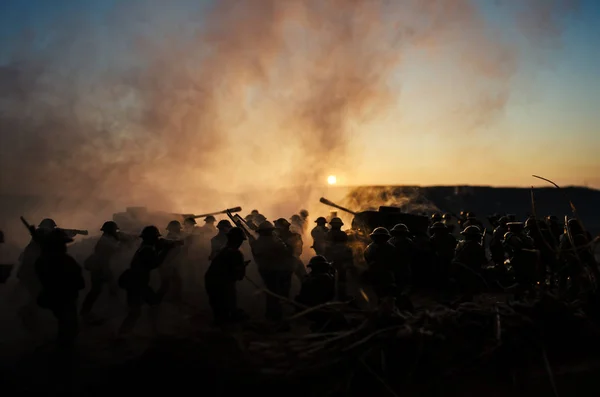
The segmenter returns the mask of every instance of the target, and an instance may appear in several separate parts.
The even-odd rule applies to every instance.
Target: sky
[[[41,186],[57,175],[64,175],[61,189],[76,190],[89,183],[86,192],[109,188],[135,198],[150,191],[164,193],[172,183],[201,191],[202,187],[226,184],[229,191],[297,184],[324,184],[328,175],[336,175],[339,185],[459,185],[527,186],[538,183],[531,175],[541,175],[564,185],[585,185],[600,189],[600,46],[600,2],[594,0],[570,1],[461,0],[331,1],[326,4],[312,0],[279,3],[273,0],[235,1],[3,0],[0,4],[0,64],[17,73],[0,75],[1,143],[4,148],[2,189],[30,189],[23,181]],[[124,177],[137,188],[124,189]]]

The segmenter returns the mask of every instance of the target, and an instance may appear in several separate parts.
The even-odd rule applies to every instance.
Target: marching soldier
[[[256,240],[251,242],[251,250],[259,272],[267,289],[275,294],[285,297],[289,297],[291,285],[291,278],[294,270],[290,261],[285,259],[290,255],[288,249],[284,243],[278,238],[274,234],[275,227],[268,221],[264,221],[258,227],[256,232],[260,235]],[[266,318],[277,322],[283,318],[283,310],[279,299],[270,295],[266,295]]]
[[[219,325],[238,320],[242,318],[237,306],[236,283],[244,278],[247,262],[244,261],[244,257],[239,248],[246,239],[244,231],[237,227],[233,227],[226,232],[227,240],[226,245],[214,256],[205,276],[205,286],[211,308],[213,312],[214,324]]]
[[[77,301],[79,293],[85,286],[81,268],[73,258],[67,254],[67,244],[74,240],[63,231],[55,228],[47,234],[41,242],[41,253],[35,264],[35,271],[42,287],[38,302],[41,307],[51,310],[58,323],[58,330],[57,341],[60,348],[69,348],[76,338],[78,330]]]
[[[227,234],[232,227],[231,223],[227,220],[220,220],[217,226],[218,233],[211,240],[211,251],[210,255],[208,259],[210,260],[214,259],[220,250],[226,246],[228,239]]]
[[[284,242],[288,249],[289,256],[288,257],[294,270],[294,274],[301,280],[306,276],[306,270],[303,263],[300,258],[303,250],[303,242],[300,234],[292,232],[290,229],[291,224],[285,218],[280,218],[275,221],[275,225],[278,237]]]
[[[313,248],[317,256],[324,255],[327,243],[327,234],[329,230],[326,225],[328,223],[324,217],[318,217],[315,222],[317,224],[311,231],[311,236],[313,239],[313,246],[310,248]]]

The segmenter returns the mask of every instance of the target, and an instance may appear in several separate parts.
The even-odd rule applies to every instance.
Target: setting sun
[[[327,178],[328,184],[332,185],[337,183],[337,179],[335,175],[331,175]]]

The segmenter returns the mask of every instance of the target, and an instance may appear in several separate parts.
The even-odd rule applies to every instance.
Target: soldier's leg
[[[123,335],[127,334],[131,332],[135,326],[141,315],[142,302],[143,300],[141,295],[142,291],[137,289],[127,290],[127,298],[129,309],[128,313],[126,317],[120,327],[118,333],[119,335]]]
[[[52,310],[55,317],[57,319],[58,327],[57,344],[62,348],[69,348],[74,342],[78,333],[78,321],[76,301],[74,301],[62,305]]]
[[[104,281],[101,274],[96,271],[91,271],[91,289],[87,294],[83,302],[80,314],[83,316],[85,316],[91,313],[94,304],[97,300],[101,293],[104,283]]]

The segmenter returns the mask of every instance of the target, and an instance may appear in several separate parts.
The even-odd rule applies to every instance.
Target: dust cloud
[[[98,15],[78,13],[56,17],[45,32],[35,26],[24,26],[22,35],[10,38],[12,45],[0,68],[0,193],[4,195],[39,195],[67,200],[60,212],[60,222],[73,227],[90,227],[94,216],[101,218],[126,205],[142,205],[173,212],[204,212],[241,204],[245,211],[257,207],[270,216],[281,211],[295,212],[323,193],[323,184],[330,169],[342,169],[348,175],[363,165],[359,138],[369,137],[369,124],[396,110],[397,100],[402,93],[403,69],[415,52],[425,53],[429,63],[450,62],[464,80],[462,87],[468,101],[459,105],[462,116],[474,117],[472,125],[484,123],[502,111],[510,95],[510,82],[518,67],[517,52],[510,43],[502,39],[474,3],[467,0],[288,0],[219,0],[200,7],[188,1],[175,1],[168,7],[156,1],[131,1]],[[564,10],[562,2],[543,2],[516,6],[521,23],[535,24],[531,38],[561,33],[555,16]],[[36,204],[37,212],[58,213],[43,199]],[[74,215],[85,210],[85,220]],[[96,199],[108,204],[98,207]]]

